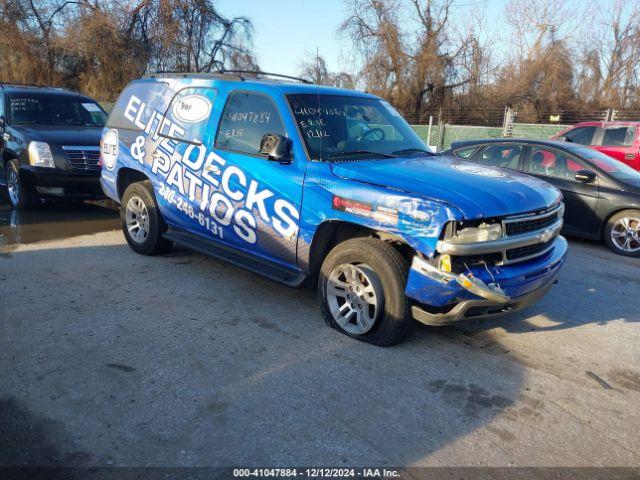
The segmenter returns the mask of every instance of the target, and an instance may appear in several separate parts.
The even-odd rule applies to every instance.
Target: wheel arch
[[[629,205],[625,206],[617,206],[609,212],[605,217],[600,226],[599,235],[599,239],[604,240],[606,228],[611,218],[621,212],[631,210],[640,212],[640,205]]]
[[[377,238],[391,245],[410,263],[415,251],[406,241],[395,235],[358,224],[340,220],[326,220],[318,226],[315,232],[309,249],[308,264],[308,277],[311,283],[315,283],[322,264],[327,254],[337,245],[342,242],[353,238],[362,237],[370,237]]]
[[[127,167],[123,167],[118,170],[116,185],[118,198],[120,201],[127,187],[133,183],[142,182],[140,181],[150,180],[146,174],[139,170]]]
[[[2,152],[2,158],[3,166],[5,166],[10,160],[14,159],[18,160],[19,159],[19,155],[14,151],[10,149],[5,148]]]

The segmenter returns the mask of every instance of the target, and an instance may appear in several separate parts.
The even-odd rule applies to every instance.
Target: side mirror
[[[0,129],[3,129],[6,125],[6,120],[4,116],[0,116]]]
[[[273,133],[268,133],[263,136],[261,140],[259,153],[267,156],[271,160],[283,163],[290,163],[291,159],[291,140],[285,136]]]
[[[580,170],[575,173],[575,180],[584,183],[593,183],[596,179],[597,176],[596,173],[590,170]]]

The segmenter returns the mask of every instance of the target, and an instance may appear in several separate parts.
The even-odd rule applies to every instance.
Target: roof
[[[557,140],[541,139],[518,138],[490,138],[486,139],[469,140],[459,141],[453,141],[450,148],[459,148],[467,146],[472,146],[478,144],[491,144],[520,143],[543,145],[552,147],[565,148],[570,145],[577,145],[566,142]]]
[[[301,94],[308,93],[330,95],[358,96],[372,98],[378,98],[377,96],[361,91],[333,87],[314,84],[302,79],[296,77],[260,72],[247,72],[240,74],[236,74],[231,72],[217,73],[189,73],[159,72],[143,76],[143,79],[193,79],[209,80],[216,83],[230,83],[237,84],[249,89],[255,86],[275,88],[285,94]]]
[[[40,93],[54,95],[71,95],[86,98],[90,98],[78,92],[60,87],[43,86],[37,85],[5,84],[0,84],[2,87],[0,90],[9,93]]]
[[[640,121],[585,121],[587,122],[582,122],[572,125],[570,128],[582,127],[587,126],[591,126],[606,127],[636,125],[640,125]]]

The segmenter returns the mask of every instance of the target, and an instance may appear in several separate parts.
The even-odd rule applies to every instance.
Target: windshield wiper
[[[386,158],[394,158],[394,156],[389,154],[378,152],[366,150],[349,150],[351,151],[337,152],[332,154],[328,156],[329,159],[333,158],[342,157],[354,156],[359,155],[371,155],[380,156]]]
[[[399,150],[391,152],[394,154],[417,153],[425,153],[429,155],[434,156],[435,154],[431,151],[419,148],[407,148]]]

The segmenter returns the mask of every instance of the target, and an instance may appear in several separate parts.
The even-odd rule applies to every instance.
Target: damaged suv
[[[413,319],[433,326],[517,310],[535,303],[551,288],[566,258],[567,242],[559,235],[563,220],[561,194],[546,182],[516,173],[431,154],[420,139],[392,106],[378,97],[364,93],[280,80],[258,72],[254,74],[155,74],[133,82],[123,91],[108,120],[101,140],[102,186],[108,196],[120,203],[124,235],[132,250],[147,255],[162,253],[175,242],[222,259],[293,287],[316,282],[321,312],[330,326],[352,337],[382,346],[397,344],[404,338]]]

